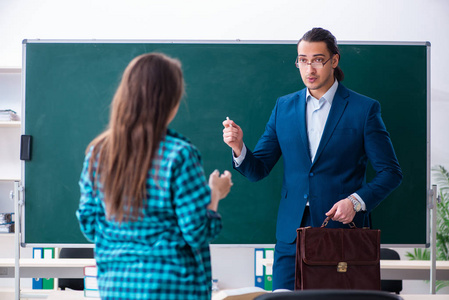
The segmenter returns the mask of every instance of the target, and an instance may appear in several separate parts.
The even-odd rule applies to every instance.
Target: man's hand
[[[242,148],[243,148],[243,132],[241,128],[231,120],[230,121],[228,117],[227,119],[222,122],[224,123],[222,123],[224,127],[223,132],[223,140],[228,146],[232,148],[236,157],[240,156]]]
[[[354,206],[351,200],[347,198],[345,198],[336,203],[326,214],[326,216],[331,217],[333,221],[338,221],[344,223],[342,224],[347,224],[351,223],[356,213],[354,210]]]

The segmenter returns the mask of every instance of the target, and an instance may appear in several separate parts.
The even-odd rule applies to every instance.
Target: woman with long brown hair
[[[139,56],[132,60],[126,69],[112,102],[110,121],[107,130],[94,139],[87,148],[85,161],[80,181],[81,197],[77,214],[81,229],[87,239],[95,243],[95,257],[98,269],[98,284],[102,299],[211,299],[211,272],[209,242],[217,236],[221,229],[221,218],[217,212],[218,202],[228,194],[232,185],[230,172],[226,171],[221,176],[217,170],[211,174],[208,183],[205,177],[199,152],[188,140],[167,127],[176,115],[184,89],[184,85],[180,62],[162,54],[152,53]]]

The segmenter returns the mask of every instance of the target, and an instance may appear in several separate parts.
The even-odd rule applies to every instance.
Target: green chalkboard
[[[252,149],[262,133],[278,97],[298,90],[304,87],[294,63],[296,55],[296,42],[290,42],[149,42],[63,41],[38,41],[24,40],[25,134],[32,136],[31,160],[25,162],[24,244],[83,244],[87,242],[80,232],[75,215],[79,199],[78,182],[86,147],[90,141],[104,129],[108,121],[110,102],[119,82],[122,73],[130,60],[140,54],[150,52],[163,52],[182,61],[186,85],[186,94],[178,114],[171,127],[190,138],[202,154],[206,174],[216,170],[232,169],[230,149],[222,141],[222,121],[228,116],[243,127],[246,145]],[[389,131],[404,173],[404,183],[373,212],[373,227],[382,229],[382,244],[425,244],[427,240],[426,201],[428,172],[427,133],[428,45],[424,43],[416,44],[341,44],[341,66],[347,76],[343,83],[349,88],[380,101],[384,120]],[[275,244],[275,226],[282,182],[282,163],[278,163],[268,178],[254,184],[232,170],[234,184],[231,194],[220,203],[219,210],[223,217],[224,229],[214,244]],[[373,176],[370,170],[367,175],[368,179]]]

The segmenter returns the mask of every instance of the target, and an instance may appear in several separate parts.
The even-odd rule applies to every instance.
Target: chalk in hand
[[[229,121],[230,120],[228,116],[225,118]],[[229,124],[230,127],[232,127],[232,124]]]

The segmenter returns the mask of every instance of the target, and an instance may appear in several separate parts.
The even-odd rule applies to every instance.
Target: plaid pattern
[[[82,231],[87,239],[95,243],[95,256],[98,267],[98,284],[102,299],[211,299],[211,270],[209,242],[217,236],[221,229],[221,219],[218,214],[206,208],[210,201],[210,192],[201,163],[201,159],[198,150],[183,137],[172,130],[168,130],[167,135],[161,143],[158,152],[161,157],[150,170],[147,181],[148,199],[146,199],[143,217],[134,222],[124,222],[120,225],[113,220],[107,220],[101,189],[93,191],[93,185],[87,171],[90,157],[90,151],[86,156],[80,182],[81,195],[79,208],[76,214]]]

